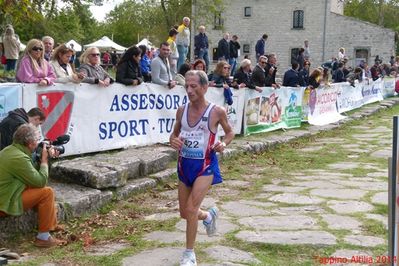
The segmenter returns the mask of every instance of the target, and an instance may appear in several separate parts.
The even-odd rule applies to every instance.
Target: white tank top
[[[210,152],[211,148],[215,141],[215,134],[209,128],[210,114],[215,104],[210,103],[206,109],[204,113],[199,119],[195,125],[190,126],[188,120],[188,114],[189,104],[185,104],[181,122],[181,131],[179,136],[183,141],[183,145],[180,151],[180,156],[185,158],[194,159],[204,159]]]

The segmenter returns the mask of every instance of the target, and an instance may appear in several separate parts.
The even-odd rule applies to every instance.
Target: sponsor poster
[[[233,104],[230,106],[225,103],[223,92],[223,89],[219,88],[209,87],[206,95],[206,99],[221,106],[224,106],[226,110],[229,123],[233,130],[234,134],[242,134],[242,120],[244,108],[245,96],[245,89],[240,89],[238,90],[230,88],[233,94],[232,99],[233,97]],[[224,136],[224,132],[221,126],[219,126],[217,136]]]
[[[338,86],[332,86],[330,87],[320,87],[316,89],[310,91],[309,100],[309,107],[308,120],[309,124],[316,125],[325,125],[336,122],[340,120],[345,118],[345,116],[340,115],[337,110],[336,106],[338,94]]]
[[[382,90],[382,94],[383,98],[386,98],[395,96],[395,78],[388,77],[384,77],[383,82]]]
[[[340,83],[336,85],[334,86],[336,86],[338,90],[337,101],[337,108],[339,113],[341,113],[349,111],[360,107],[363,105],[362,86],[361,84],[357,83],[356,83],[355,87],[352,86],[347,83]]]
[[[0,121],[4,119],[8,114],[9,111],[22,107],[22,84],[14,83],[0,83]]]
[[[72,138],[66,146],[66,155],[86,153],[121,148],[133,145],[147,145],[168,142],[175,121],[177,108],[189,101],[184,88],[179,86],[171,90],[158,85],[145,83],[135,87],[129,87],[119,84],[114,84],[107,88],[101,88],[95,85],[83,84],[59,84],[50,87],[40,88],[33,84],[25,85],[24,94],[24,107],[28,109],[37,106],[43,109],[47,116],[46,120],[41,129],[43,134],[46,138],[53,139],[60,135],[67,134]],[[208,88],[213,92],[206,96],[208,100],[219,105],[224,105],[223,90],[216,88]]]
[[[291,128],[300,127],[302,116],[302,104],[303,88],[296,88],[282,87],[279,89],[275,89],[268,87],[264,87],[262,94],[254,90],[247,90],[245,101],[244,118],[245,134],[250,134],[262,132],[266,132],[282,128]]]
[[[361,83],[361,89],[363,100],[363,105],[383,100],[383,97],[381,92],[383,87],[383,80],[379,79],[373,82],[372,81],[368,82],[366,81]]]

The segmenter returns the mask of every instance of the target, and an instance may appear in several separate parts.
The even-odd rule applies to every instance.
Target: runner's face
[[[190,102],[194,102],[204,98],[204,96],[206,92],[206,87],[200,85],[199,78],[199,77],[195,75],[191,75],[186,77],[186,82],[185,86],[187,94],[189,98]]]

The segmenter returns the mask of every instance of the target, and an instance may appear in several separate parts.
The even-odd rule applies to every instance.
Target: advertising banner
[[[0,83],[0,121],[6,117],[9,111],[13,110],[22,106],[22,84],[14,83]]]
[[[162,86],[147,83],[133,88],[118,84],[114,84],[108,88],[101,88],[95,85],[83,84],[59,84],[50,87],[42,88],[34,84],[25,85],[24,92],[24,102],[23,106],[27,109],[37,106],[44,110],[47,116],[45,123],[41,127],[43,135],[47,138],[52,139],[64,134],[69,134],[72,140],[66,145],[66,155],[85,153],[121,148],[133,145],[148,145],[156,143],[167,143],[173,128],[176,116],[176,109],[189,101],[184,88],[180,86],[170,90]],[[206,96],[209,101],[219,105],[224,105],[223,90],[218,88],[209,88],[210,93]]]
[[[384,77],[383,81],[382,94],[383,98],[386,98],[395,96],[395,78],[385,77]]]
[[[363,101],[363,105],[383,100],[383,97],[381,92],[383,87],[383,80],[379,79],[373,82],[372,81],[368,82],[364,82],[360,83],[362,90]]]
[[[340,120],[345,118],[345,116],[340,115],[337,110],[336,104],[338,95],[338,86],[332,86],[330,87],[320,87],[317,89],[310,91],[309,100],[309,107],[308,120],[309,124],[316,125],[325,125],[336,122]]]
[[[362,86],[358,83],[354,87],[346,83],[341,83],[336,85],[334,86],[336,86],[338,90],[337,101],[337,108],[339,113],[341,113],[349,111],[360,107],[363,105]]]
[[[250,134],[270,131],[282,128],[291,128],[300,127],[302,116],[302,104],[303,88],[298,88],[282,87],[279,89],[275,89],[268,87],[264,87],[262,94],[254,90],[247,90],[245,101],[244,118],[245,134]]]

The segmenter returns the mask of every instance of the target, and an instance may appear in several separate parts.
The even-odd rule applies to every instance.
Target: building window
[[[243,47],[243,53],[247,54],[250,53],[250,45],[248,44],[244,44]]]
[[[252,15],[252,8],[250,7],[244,7],[244,17],[251,17]]]
[[[295,10],[293,13],[293,28],[296,29],[303,29],[304,15],[304,11],[302,10]]]
[[[223,28],[223,24],[224,22],[222,17],[222,13],[220,12],[218,13],[216,13],[214,19],[214,29],[219,30]]]

